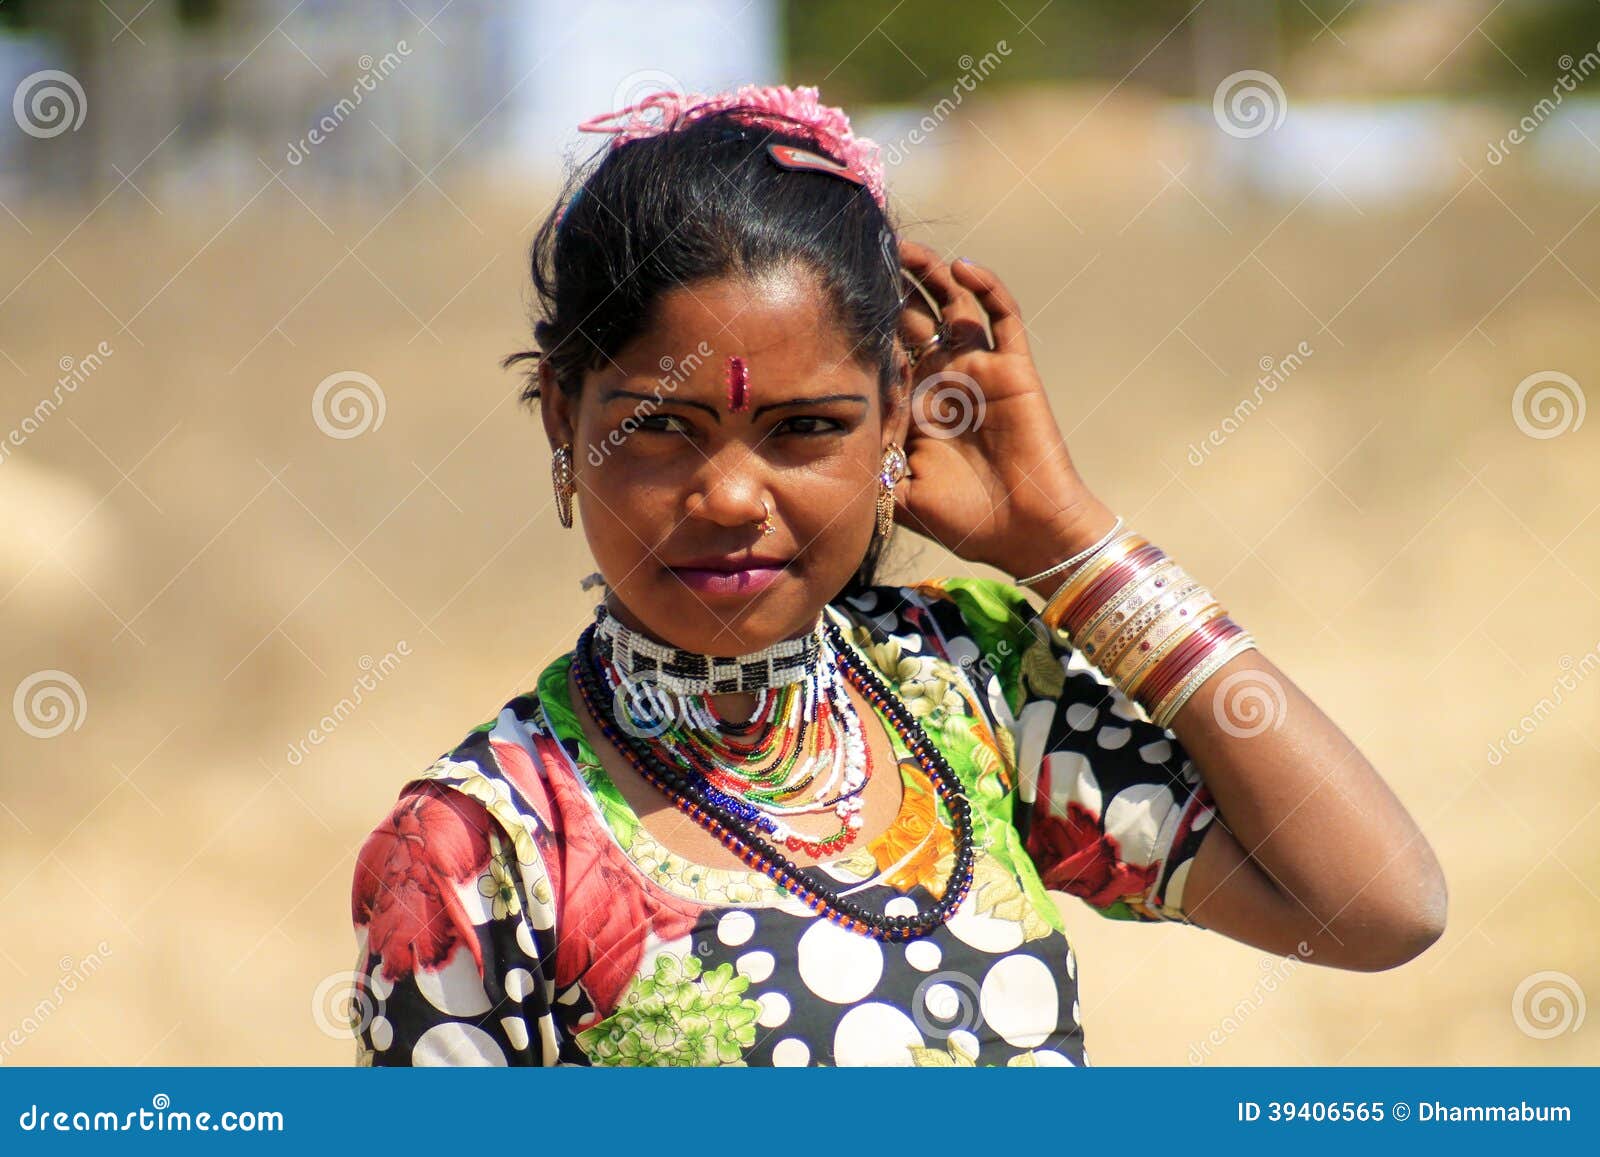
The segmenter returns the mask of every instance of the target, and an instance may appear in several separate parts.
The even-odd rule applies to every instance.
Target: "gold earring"
[[[890,442],[885,449],[880,465],[879,484],[876,507],[877,523],[876,527],[879,538],[886,538],[893,528],[894,516],[894,489],[908,474],[908,464],[904,451],[897,443]]]
[[[564,443],[555,450],[552,457],[552,479],[558,518],[564,529],[573,527],[572,503],[576,488],[571,445]]]

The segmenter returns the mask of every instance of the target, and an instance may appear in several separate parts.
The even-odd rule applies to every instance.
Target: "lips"
[[[761,555],[718,554],[695,558],[686,558],[685,562],[675,563],[667,566],[667,570],[684,571],[719,571],[724,574],[732,574],[747,570],[780,570],[789,564],[789,558],[768,557]]]
[[[667,570],[688,588],[700,594],[717,596],[753,594],[768,587],[784,573],[792,560],[744,554],[739,555],[707,556],[668,566]]]

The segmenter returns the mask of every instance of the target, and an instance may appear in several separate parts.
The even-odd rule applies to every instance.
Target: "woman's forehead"
[[[827,297],[816,277],[800,270],[779,269],[753,277],[733,276],[685,284],[663,293],[652,310],[650,331],[658,338],[702,337],[715,344],[746,344],[749,349],[726,351],[749,356],[762,348],[793,341],[817,342],[829,330],[839,331],[834,337],[842,339],[842,330],[832,319]]]
[[[652,322],[615,360],[615,378],[674,379],[681,396],[726,403],[730,376],[741,379],[751,400],[773,391],[821,392],[819,378],[836,383],[853,375],[871,378],[843,327],[835,322],[829,300],[813,277],[774,273],[755,278],[726,278],[683,286],[663,295],[652,312]]]

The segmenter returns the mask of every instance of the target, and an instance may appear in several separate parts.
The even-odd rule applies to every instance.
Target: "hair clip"
[[[790,170],[820,172],[840,177],[864,188],[869,187],[865,177],[851,168],[820,153],[792,146],[779,144],[768,144],[767,151],[772,160],[782,168]]]
[[[879,233],[879,248],[890,278],[894,281],[904,301],[904,288],[900,281],[903,270],[898,251],[898,245],[893,231],[886,226]]]

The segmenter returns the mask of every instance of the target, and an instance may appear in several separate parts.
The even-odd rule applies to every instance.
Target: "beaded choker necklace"
[[[603,605],[596,608],[596,650],[627,680],[648,683],[674,694],[719,694],[765,690],[797,682],[814,673],[822,646],[816,629],[797,639],[782,640],[762,650],[741,656],[717,657],[686,651],[651,640],[621,624]]]
[[[742,725],[722,722],[718,733],[732,738],[721,745],[705,742],[697,749],[686,733],[700,729],[677,722],[655,732],[639,728],[625,680],[599,640],[606,618],[585,629],[575,650],[574,672],[581,697],[606,738],[644,778],[751,867],[762,872],[821,916],[852,930],[883,940],[906,940],[925,935],[949,919],[970,889],[975,851],[970,805],[956,776],[911,713],[843,637],[836,624],[825,619],[818,636],[818,661],[809,678],[789,681],[777,697],[766,687],[754,717]],[[762,775],[764,764],[727,754],[759,747],[746,737],[768,731],[764,752],[816,729],[815,716],[833,715],[847,752],[859,743],[864,774],[854,790],[848,768],[824,782],[812,810],[853,802],[856,812],[865,782],[865,749],[858,717],[843,684],[855,687],[895,728],[953,817],[957,847],[950,877],[940,899],[912,916],[888,916],[871,911],[827,885],[817,883],[769,842],[769,835],[795,849],[771,811],[751,801],[758,795],[769,805],[822,774],[813,769],[808,776],[784,762],[782,785],[772,782],[779,772]],[[787,696],[800,698],[800,713],[772,711],[769,701]],[[839,836],[799,844],[815,855],[831,850]],[[852,839],[860,816],[841,811]],[[831,786],[842,781],[842,791],[830,798]],[[658,739],[673,730],[672,742]]]
[[[649,746],[655,756],[694,777],[706,795],[750,826],[794,851],[803,850],[816,856],[840,851],[855,840],[871,767],[860,723],[830,650],[815,630],[803,639],[784,641],[759,653],[724,659],[676,650],[637,635],[608,614],[598,614],[594,632],[596,663],[620,728]],[[759,692],[754,712],[744,721],[725,720],[714,704],[712,689],[740,683]],[[821,838],[811,839],[791,826],[790,817],[832,810],[839,827]]]

